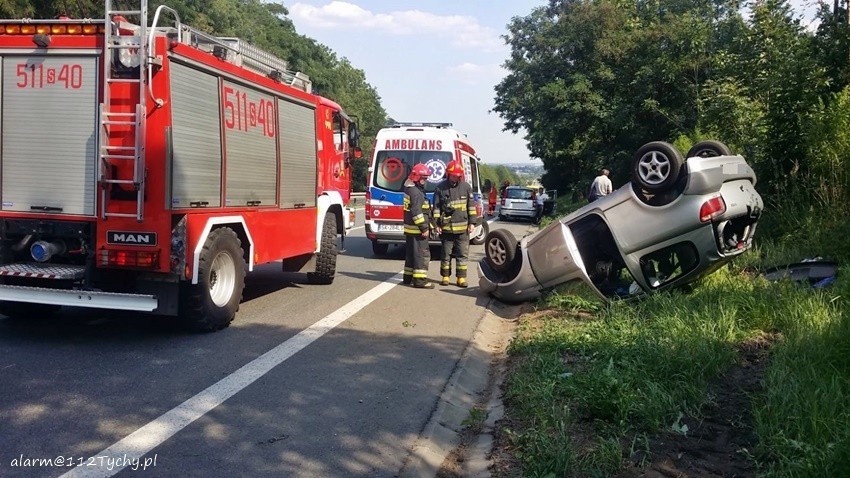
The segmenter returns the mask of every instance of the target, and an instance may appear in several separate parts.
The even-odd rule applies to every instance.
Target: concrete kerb
[[[400,477],[430,478],[436,476],[447,457],[461,442],[461,433],[464,427],[462,422],[470,416],[470,410],[477,404],[484,402],[488,411],[482,432],[471,446],[463,464],[464,476],[489,477],[489,462],[487,457],[493,446],[492,430],[503,412],[500,395],[503,366],[500,362],[494,383],[489,380],[491,369],[495,358],[503,352],[510,338],[505,336],[505,319],[513,319],[522,311],[521,306],[507,306],[495,300],[491,300],[472,337],[440,397],[435,410],[413,447],[410,455],[400,473]]]

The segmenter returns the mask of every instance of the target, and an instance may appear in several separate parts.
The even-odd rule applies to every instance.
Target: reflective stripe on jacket
[[[435,203],[433,212],[435,221],[442,229],[444,233],[452,233],[459,234],[466,233],[468,225],[475,224],[477,217],[472,188],[470,184],[465,181],[458,181],[453,187],[450,181],[446,179],[440,183],[434,193]]]
[[[419,235],[430,230],[431,212],[430,204],[425,196],[424,189],[408,179],[405,183],[403,208],[404,214],[404,234]]]

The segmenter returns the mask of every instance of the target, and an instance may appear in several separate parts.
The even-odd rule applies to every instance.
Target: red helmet
[[[463,177],[463,170],[462,163],[458,160],[453,160],[447,164],[446,172],[447,176],[458,176]]]
[[[408,178],[413,181],[418,181],[423,178],[427,178],[431,173],[430,169],[425,164],[419,163],[414,166]]]

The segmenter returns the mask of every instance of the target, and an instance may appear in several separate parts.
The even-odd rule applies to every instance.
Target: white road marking
[[[131,467],[157,446],[267,373],[389,291],[401,281],[402,273],[400,272],[297,334],[196,395],[83,462],[83,466],[79,466],[64,474],[59,478],[105,478],[113,476],[126,467]]]

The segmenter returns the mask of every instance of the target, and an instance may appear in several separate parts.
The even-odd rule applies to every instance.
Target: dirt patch
[[[644,477],[750,477],[756,475],[748,456],[755,443],[752,427],[751,396],[760,391],[762,387],[767,351],[777,337],[763,334],[745,342],[739,348],[739,359],[708,391],[714,398],[711,404],[705,407],[702,418],[682,417],[679,422],[679,429],[688,431],[684,433],[667,431],[651,439],[648,447],[649,453],[641,452],[635,453],[629,458],[630,464],[620,473],[614,476],[621,478]]]

